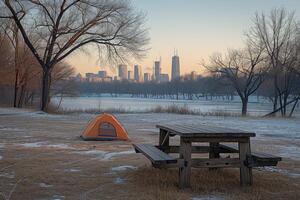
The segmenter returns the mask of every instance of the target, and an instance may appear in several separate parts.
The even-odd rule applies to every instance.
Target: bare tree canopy
[[[264,57],[262,56],[263,48],[262,46],[253,46],[249,40],[245,49],[237,50],[228,50],[228,53],[223,57],[220,53],[216,53],[210,57],[210,62],[208,65],[204,64],[203,65],[210,73],[216,74],[223,78],[227,79],[235,90],[241,99],[242,103],[242,115],[247,115],[247,108],[248,100],[249,96],[253,94],[260,86],[263,82],[266,69],[266,65]]]
[[[46,110],[49,94],[49,86],[51,83],[51,71],[55,65],[78,49],[82,49],[93,46],[99,48],[102,55],[106,55],[109,60],[125,60],[129,58],[140,58],[144,56],[146,51],[146,46],[148,42],[147,30],[144,26],[144,15],[134,10],[131,6],[129,1],[123,0],[55,0],[51,1],[47,0],[2,0],[1,3],[3,13],[1,17],[7,19],[12,19],[16,24],[25,42],[43,69],[43,89],[41,110]],[[33,35],[29,37],[30,30],[34,30]]]
[[[280,109],[282,116],[286,116],[286,107],[288,100],[293,92],[296,78],[296,70],[299,65],[298,61],[299,49],[297,46],[297,40],[299,32],[297,30],[297,23],[293,12],[289,12],[283,8],[278,9],[273,9],[267,17],[264,13],[260,14],[256,13],[253,23],[253,28],[249,31],[248,36],[255,44],[259,45],[263,44],[265,49],[264,54],[267,56],[271,66],[270,73],[273,79],[274,92],[273,93],[273,111],[276,111],[279,103],[281,109]]]

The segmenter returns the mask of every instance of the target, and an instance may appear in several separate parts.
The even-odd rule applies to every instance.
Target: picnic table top
[[[254,132],[250,132],[224,127],[220,127],[204,124],[196,124],[198,125],[192,124],[182,124],[166,123],[164,124],[157,124],[156,127],[170,132],[170,133],[184,137],[255,137],[256,134]]]

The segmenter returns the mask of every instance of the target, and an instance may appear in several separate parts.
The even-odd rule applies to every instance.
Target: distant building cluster
[[[127,65],[123,64],[119,64],[117,68],[118,70],[117,76],[112,77],[108,75],[107,71],[103,70],[98,72],[98,74],[92,73],[86,73],[85,78],[79,73],[75,78],[76,81],[97,82],[108,82],[126,80],[132,82],[138,82],[136,83],[153,81],[156,82],[161,83],[178,80],[182,79],[180,72],[180,60],[177,52],[174,52],[174,56],[172,57],[171,80],[168,73],[161,73],[161,60],[154,61],[153,73],[152,74],[148,72],[143,73],[141,65],[134,65],[132,70],[129,69]],[[193,71],[184,77],[190,80],[196,80],[198,77],[197,72]]]

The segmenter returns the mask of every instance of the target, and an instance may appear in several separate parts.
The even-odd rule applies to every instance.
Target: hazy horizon
[[[132,0],[132,3],[135,8],[146,13],[147,17],[146,27],[149,27],[149,35],[151,39],[149,46],[151,48],[145,59],[128,64],[129,70],[133,70],[133,64],[139,64],[143,67],[143,72],[151,72],[153,65],[153,61],[161,57],[162,61],[162,73],[168,73],[170,76],[171,68],[171,58],[174,53],[174,49],[177,49],[180,59],[181,69],[181,73],[184,74],[194,71],[201,72],[201,68],[199,64],[202,59],[207,59],[213,52],[223,52],[229,48],[238,48],[242,47],[244,33],[251,25],[255,12],[263,12],[267,14],[274,8],[285,7],[288,11],[293,11],[300,6],[300,1],[294,0],[270,0],[262,1],[256,0],[250,1],[232,0],[226,1],[214,0],[210,1],[194,0],[167,0],[163,1],[159,0]],[[95,72],[105,69],[111,74],[116,72],[114,66],[104,66],[99,63],[97,54],[93,52],[90,56],[78,51],[67,59],[70,64],[75,67],[78,73]],[[299,19],[298,12],[295,17]]]

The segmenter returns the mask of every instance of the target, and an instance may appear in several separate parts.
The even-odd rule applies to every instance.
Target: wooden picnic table
[[[205,124],[187,124],[177,123],[179,124],[170,123],[168,124],[159,124],[155,126],[159,129],[159,143],[157,147],[150,144],[134,144],[137,153],[143,153],[147,158],[151,160],[153,166],[159,168],[179,168],[179,188],[185,188],[190,186],[191,168],[208,168],[212,169],[230,167],[240,168],[240,182],[242,186],[252,185],[252,167],[271,166],[276,166],[278,162],[282,158],[262,153],[255,153],[251,152],[250,137],[255,137],[255,133],[230,128],[213,126]],[[209,153],[209,158],[192,158],[192,153]],[[170,138],[176,136],[180,136],[180,145],[170,145]],[[220,157],[220,153],[239,154],[235,157],[228,156],[224,158]],[[237,143],[238,148],[222,144],[228,142],[233,143]],[[169,153],[179,153],[179,158],[175,158],[169,155]],[[209,146],[198,145],[192,146],[195,143],[208,143]]]
[[[255,137],[255,133],[249,132],[228,128],[211,126],[202,124],[200,125],[190,125],[158,124],[156,127],[160,129],[159,144],[164,150],[170,150],[169,142],[169,138],[176,135],[180,136],[179,157],[183,161],[183,165],[179,169],[179,186],[182,188],[189,187],[190,185],[191,167],[207,167],[211,168],[222,167],[240,167],[240,179],[241,185],[252,185],[252,168],[245,165],[246,155],[251,155],[250,137]],[[220,158],[220,154],[219,147],[221,142],[238,142],[238,148],[239,158]],[[205,152],[209,152],[209,158],[192,158],[192,142],[202,142],[209,143],[209,149],[205,148],[201,149],[201,146],[198,146],[198,152],[202,150]]]

